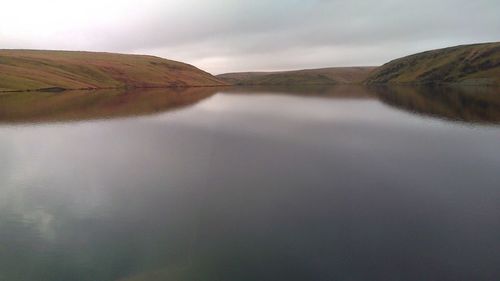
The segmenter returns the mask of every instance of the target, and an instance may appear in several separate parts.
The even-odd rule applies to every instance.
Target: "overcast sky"
[[[500,41],[500,0],[494,0],[270,0],[49,0],[2,0],[0,22],[0,48],[53,49],[84,50],[150,54],[189,63],[215,74],[232,71],[297,69],[336,66],[379,65],[397,57],[425,50],[460,44],[493,41]]]

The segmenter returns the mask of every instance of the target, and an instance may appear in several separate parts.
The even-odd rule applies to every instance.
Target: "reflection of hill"
[[[369,91],[366,87],[359,85],[301,85],[299,86],[243,86],[228,88],[227,87],[228,93],[235,94],[262,94],[285,95],[311,97],[339,98],[352,99],[359,99],[376,98],[376,96]]]
[[[148,89],[112,90],[86,91],[75,91],[60,93],[43,93],[37,92],[0,94],[0,123],[48,122],[73,121],[112,118],[150,114],[180,108],[194,104],[216,93],[217,88],[205,88]]]
[[[400,109],[414,113],[450,120],[473,123],[494,124],[500,124],[500,88],[480,87],[437,87],[387,86],[367,88],[359,85],[349,85],[327,86],[323,85],[309,86],[304,85],[300,87],[288,87],[282,86],[215,88],[211,87],[189,88],[155,89],[106,90],[92,91],[72,91],[61,93],[44,93],[40,92],[10,93],[0,94],[0,123],[62,122],[112,118],[151,114],[181,108],[194,104],[219,92],[230,94],[263,95],[287,95],[309,97],[318,97],[338,99],[378,99],[387,104]]]
[[[474,123],[496,124],[500,122],[500,88],[480,87],[401,87],[378,87],[374,89],[381,101],[389,105],[411,112],[451,120]]]

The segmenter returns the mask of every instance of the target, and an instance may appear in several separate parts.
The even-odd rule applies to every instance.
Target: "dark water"
[[[339,280],[344,281],[384,280],[500,280],[500,91],[496,89],[435,89],[341,87],[309,89],[199,89],[167,91],[42,94],[0,94],[0,281],[119,280],[123,281],[158,280],[240,281],[251,280]]]

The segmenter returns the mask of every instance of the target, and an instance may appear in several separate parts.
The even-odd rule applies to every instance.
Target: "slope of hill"
[[[226,82],[235,85],[316,85],[339,84],[359,83],[366,79],[375,68],[376,67],[339,67],[337,68],[332,68],[314,69],[290,71],[276,72],[253,72],[231,73],[217,75],[217,77]]]
[[[133,87],[142,88],[165,87],[205,86],[225,85],[225,83],[211,75],[193,66],[183,63],[150,56],[86,52],[60,51],[12,50],[0,50],[0,91],[17,91],[43,89],[47,88],[60,89],[115,88]]]
[[[372,73],[366,82],[370,84],[403,83],[425,84],[448,83],[456,83],[472,85],[477,85],[500,84],[500,43],[484,43],[486,44],[465,45],[425,52],[394,60],[380,67]]]

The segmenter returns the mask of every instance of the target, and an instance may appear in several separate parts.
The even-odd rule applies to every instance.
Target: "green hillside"
[[[114,88],[135,87],[140,88],[163,87],[208,86],[224,85],[224,83],[210,74],[190,65],[153,56],[115,54],[109,53],[80,52],[64,51],[7,50],[6,50],[0,50],[0,91],[18,91],[50,88],[73,89],[102,88]]]
[[[457,83],[471,85],[500,85],[500,43],[486,43],[480,44],[459,46],[425,52],[394,60],[382,66],[372,73],[366,82],[370,84],[402,83],[425,84],[448,83]]]
[[[252,72],[230,73],[217,75],[217,77],[226,82],[235,85],[318,85],[341,84],[359,83],[366,79],[370,73],[376,68],[373,67],[340,67],[336,68],[311,69],[291,71],[275,72]]]

